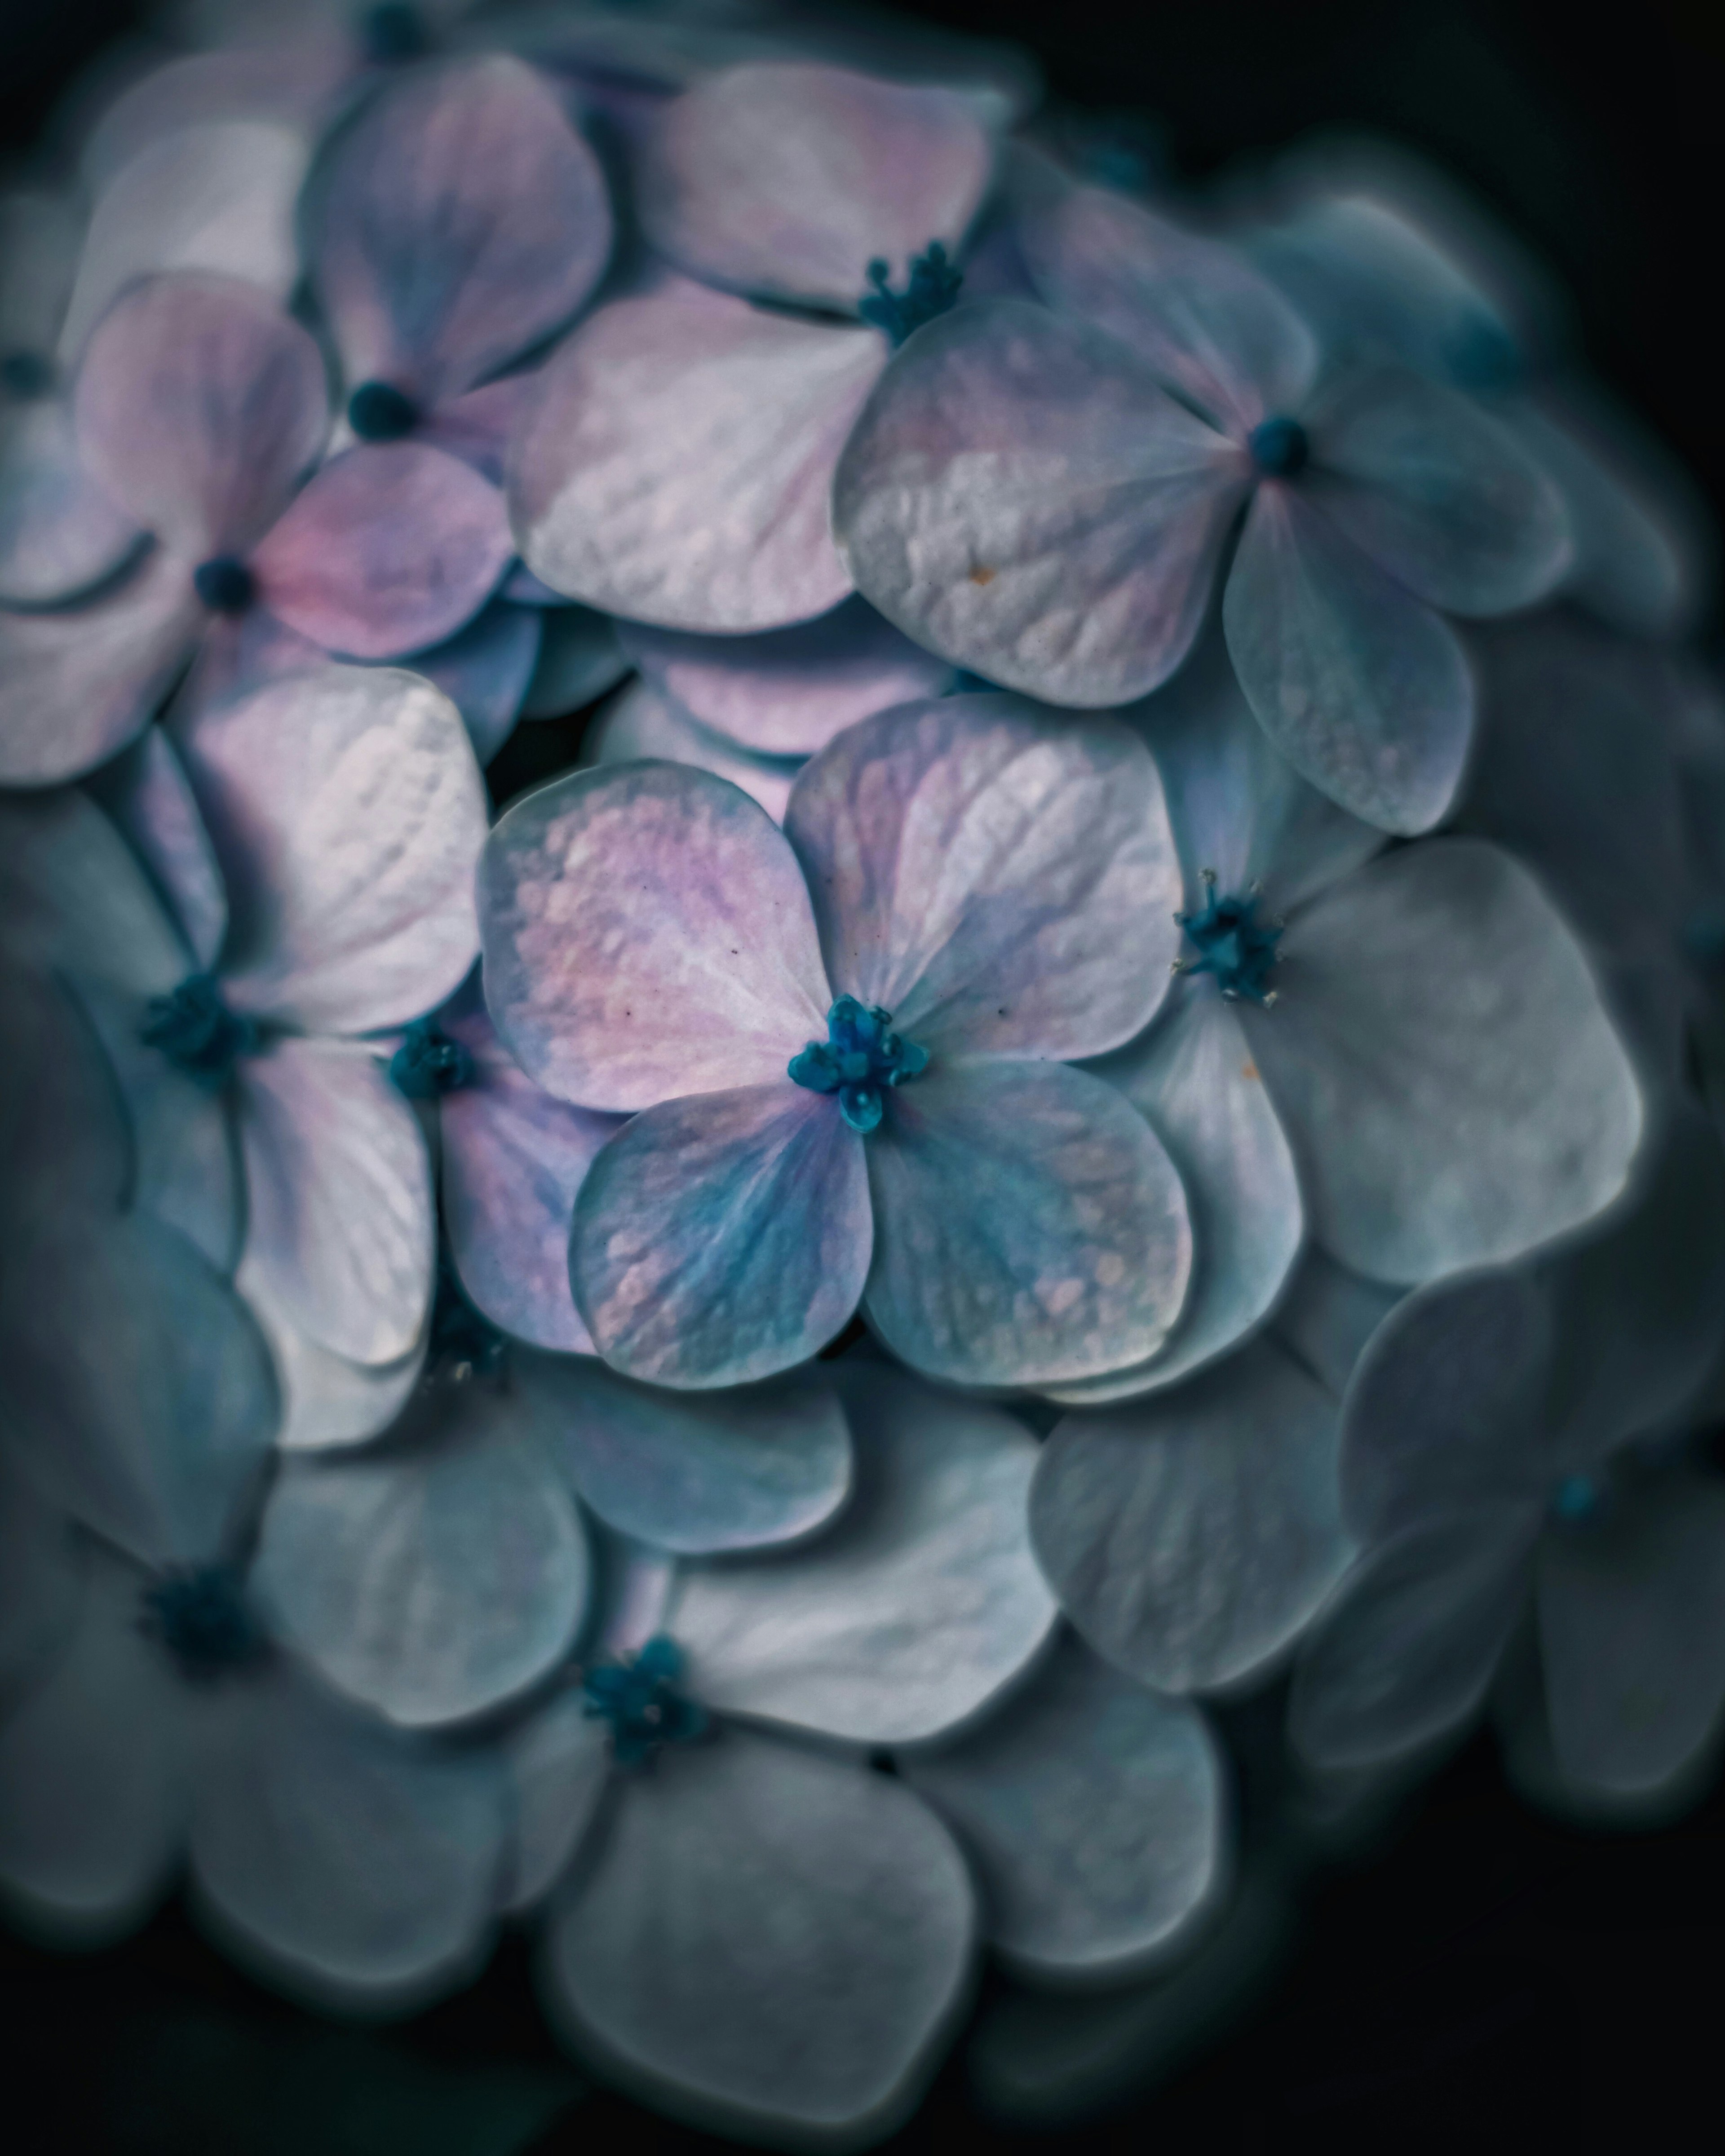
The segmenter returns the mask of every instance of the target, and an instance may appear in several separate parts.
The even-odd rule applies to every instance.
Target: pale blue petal
[[[650,759],[685,763],[728,781],[757,803],[776,823],[782,824],[793,787],[805,759],[757,757],[737,747],[726,738],[696,722],[670,696],[639,680],[629,683],[598,712],[583,739],[583,757],[601,764]]]
[[[583,1693],[578,1686],[559,1693],[550,1703],[514,1727],[504,1740],[503,1758],[515,1804],[511,1847],[500,1904],[502,1913],[520,1914],[542,1901],[564,1873],[591,1824],[612,1777],[608,1728],[603,1720],[588,1715]]]
[[[629,663],[620,648],[610,618],[586,607],[565,605],[560,594],[547,593],[546,598],[520,602],[540,608],[543,624],[536,664],[521,704],[520,716],[527,721],[557,717],[579,711],[614,686],[627,672]]]
[[[88,473],[78,454],[69,408],[64,400],[49,396],[13,408],[0,405],[0,604],[17,608],[64,603],[102,583],[116,572],[143,542],[139,528]]]

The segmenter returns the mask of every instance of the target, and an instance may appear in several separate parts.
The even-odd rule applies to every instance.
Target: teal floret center
[[[843,1119],[851,1128],[865,1135],[876,1128],[883,1117],[885,1091],[915,1080],[924,1073],[929,1062],[928,1050],[891,1030],[891,1014],[877,1007],[865,1007],[852,996],[839,996],[829,1010],[829,1040],[809,1043],[788,1066],[788,1075],[797,1085],[819,1093],[837,1095]]]

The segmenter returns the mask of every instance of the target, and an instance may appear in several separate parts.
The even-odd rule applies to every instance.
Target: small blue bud
[[[1217,896],[1213,874],[1204,871],[1209,901],[1203,911],[1175,916],[1199,956],[1177,962],[1175,971],[1191,974],[1212,973],[1226,998],[1247,1000],[1267,1006],[1276,1000],[1276,993],[1268,985],[1277,963],[1277,947],[1283,932],[1281,923],[1260,921],[1257,917],[1258,892]]]
[[[401,0],[385,0],[362,11],[357,23],[357,38],[365,59],[379,65],[419,58],[431,49],[432,40],[418,8]]]
[[[208,1091],[219,1091],[228,1081],[236,1060],[259,1053],[263,1040],[257,1021],[228,1010],[213,976],[202,972],[190,976],[169,994],[151,998],[139,1036],[144,1045],[158,1050],[177,1067]]]
[[[472,1057],[464,1045],[444,1034],[432,1019],[424,1019],[410,1024],[388,1065],[388,1076],[400,1091],[411,1099],[435,1099],[471,1085],[475,1074]]]
[[[1266,477],[1292,478],[1305,469],[1310,456],[1310,444],[1305,428],[1297,421],[1287,416],[1271,416],[1253,429],[1248,439],[1248,449],[1257,470]]]
[[[879,257],[867,264],[865,275],[872,290],[860,300],[858,309],[861,319],[884,333],[895,351],[916,330],[951,309],[963,284],[963,275],[949,262],[943,244],[936,239],[923,254],[911,259],[905,291],[896,295],[889,286],[890,264]]]
[[[411,432],[419,418],[418,408],[404,392],[385,382],[372,380],[362,384],[353,391],[347,404],[347,418],[355,434],[366,442],[387,442],[401,439]]]
[[[850,1128],[865,1135],[879,1127],[884,1111],[884,1089],[906,1084],[922,1075],[928,1065],[928,1051],[891,1029],[891,1014],[847,995],[837,998],[829,1012],[829,1040],[809,1043],[787,1067],[793,1082],[810,1091],[837,1095],[842,1117]]]
[[[14,349],[0,357],[0,393],[18,402],[34,401],[46,396],[53,387],[55,374],[51,360],[44,355],[28,349]]]
[[[218,556],[205,561],[193,571],[193,583],[199,600],[213,612],[231,616],[243,613],[251,604],[255,596],[255,579],[247,564],[233,556]]]
[[[619,1766],[645,1766],[666,1744],[691,1743],[704,1733],[709,1721],[705,1709],[675,1688],[683,1665],[682,1652],[673,1640],[661,1634],[648,1640],[636,1655],[619,1663],[601,1665],[588,1671],[583,1681],[588,1719],[603,1719],[610,1725],[612,1755]]]
[[[159,1640],[189,1680],[208,1683],[259,1660],[268,1649],[263,1628],[244,1597],[240,1573],[228,1566],[218,1564],[177,1568],[143,1590],[141,1628]]]

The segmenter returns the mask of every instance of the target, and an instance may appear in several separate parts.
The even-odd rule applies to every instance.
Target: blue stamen
[[[1259,894],[1255,887],[1245,894],[1216,895],[1214,871],[1202,871],[1209,897],[1203,911],[1175,916],[1199,957],[1176,961],[1175,973],[1214,974],[1224,998],[1245,999],[1268,1007],[1276,1001],[1276,993],[1267,984],[1277,963],[1276,948],[1284,929],[1281,921],[1260,921],[1257,917]]]
[[[843,1119],[854,1130],[865,1135],[879,1126],[884,1110],[884,1089],[901,1086],[922,1075],[929,1063],[927,1050],[891,1030],[891,1014],[881,1009],[863,1006],[855,997],[839,996],[829,1010],[829,1041],[809,1043],[787,1067],[794,1083],[815,1092],[837,1095]]]
[[[932,241],[925,253],[910,260],[905,292],[896,295],[889,286],[890,264],[879,257],[868,264],[865,275],[873,290],[860,300],[858,311],[863,321],[883,332],[896,351],[916,330],[947,311],[955,302],[963,282],[962,274],[948,260],[942,242]]]
[[[433,1099],[471,1085],[475,1073],[472,1057],[465,1046],[444,1034],[433,1019],[424,1019],[410,1024],[388,1065],[388,1076],[399,1091],[411,1099]]]
[[[1565,1525],[1577,1525],[1596,1518],[1604,1509],[1606,1491],[1596,1477],[1578,1472],[1567,1475],[1558,1482],[1550,1499],[1550,1512],[1554,1518]]]
[[[477,1374],[489,1377],[499,1370],[509,1345],[506,1335],[477,1309],[462,1287],[447,1254],[439,1254],[436,1291],[430,1322],[427,1374],[449,1376],[463,1380]]]
[[[232,616],[245,612],[255,598],[255,578],[246,563],[232,556],[218,556],[198,565],[193,572],[193,585],[200,602],[214,612]]]
[[[612,1756],[620,1766],[647,1764],[666,1744],[690,1743],[703,1734],[709,1721],[705,1709],[674,1688],[684,1663],[681,1650],[671,1639],[661,1634],[648,1640],[634,1657],[589,1670],[583,1681],[586,1717],[609,1722]]]
[[[0,391],[16,401],[30,402],[45,396],[53,387],[54,377],[52,362],[44,356],[28,349],[14,349],[0,357]]]
[[[202,972],[190,976],[169,994],[151,998],[139,1036],[145,1045],[159,1050],[174,1065],[208,1091],[216,1091],[227,1083],[236,1060],[257,1054],[262,1045],[261,1029],[254,1019],[229,1011],[213,976]]]
[[[209,1682],[259,1660],[268,1649],[264,1631],[244,1597],[239,1573],[229,1567],[218,1564],[178,1568],[143,1590],[141,1629],[162,1644],[186,1677],[194,1681]]]
[[[365,59],[380,65],[421,57],[431,49],[431,38],[418,8],[398,0],[385,0],[385,3],[372,6],[362,12],[357,24],[357,39]]]
[[[348,402],[347,418],[355,434],[366,442],[386,442],[401,439],[411,432],[419,418],[418,408],[405,393],[388,382],[374,380],[362,383],[354,390]]]
[[[1304,470],[1310,458],[1310,441],[1305,429],[1299,422],[1287,416],[1271,416],[1253,429],[1248,439],[1248,450],[1259,472],[1267,477],[1292,478]]]

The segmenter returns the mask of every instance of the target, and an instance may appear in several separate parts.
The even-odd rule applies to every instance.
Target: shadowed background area
[[[1590,1835],[1543,1821],[1503,1789],[1491,1740],[1479,1738],[1396,1813],[1295,1860],[1259,1825],[1276,1774],[1282,1695],[1276,1689],[1224,1717],[1244,1777],[1246,1854],[1235,1947],[1105,2010],[1053,2009],[1024,2018],[992,1987],[993,2046],[958,2047],[920,2117],[888,2147],[1015,2146],[1039,2129],[1090,2147],[1234,2149],[1446,2149],[1481,2130],[1593,2147],[1630,2128],[1654,2143],[1712,2102],[1719,1964],[1725,1945],[1725,1804],[1718,1797],[1661,1836]],[[947,0],[906,11],[1036,50],[1056,101],[1106,122],[1110,139],[1175,188],[1329,127],[1388,133],[1447,166],[1551,264],[1568,290],[1586,359],[1687,465],[1718,512],[1725,501],[1725,405],[1717,384],[1717,120],[1725,93],[1725,18],[1686,0],[1656,0],[1600,17],[1508,0],[1309,0],[1304,6]],[[49,1954],[0,1935],[0,2064],[8,2148],[198,2156],[200,2152],[440,2156],[721,2146],[585,2087],[557,2056],[533,2005],[526,1952],[511,1942],[475,1989],[399,2030],[339,2030],[276,2002],[216,1958],[174,1907],[127,1946],[87,1962]],[[5,0],[0,9],[0,142],[9,157],[33,139],[73,73],[141,13],[121,0]]]

